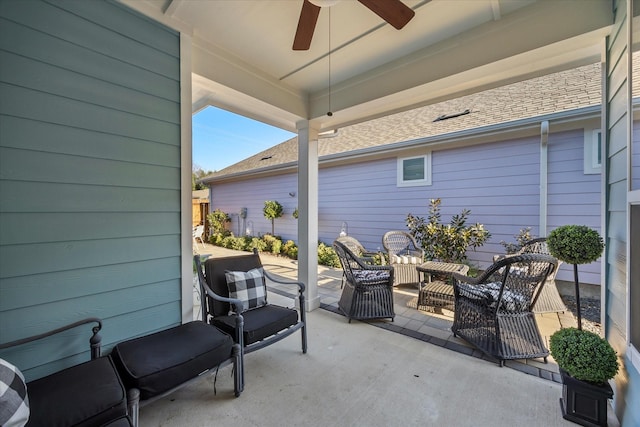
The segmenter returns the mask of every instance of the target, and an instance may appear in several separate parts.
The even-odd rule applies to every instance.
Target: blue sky
[[[217,171],[293,137],[296,134],[214,107],[208,107],[192,117],[192,148],[193,164],[207,171]]]

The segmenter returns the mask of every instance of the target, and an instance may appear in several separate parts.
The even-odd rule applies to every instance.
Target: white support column
[[[317,285],[318,262],[317,257],[318,227],[318,130],[310,127],[309,121],[304,120],[297,123],[298,135],[298,206],[299,211],[298,224],[298,279],[306,285],[304,309],[308,311],[314,310],[320,306]]]
[[[191,177],[192,169],[192,115],[191,111],[192,97],[191,72],[191,37],[181,32],[180,37],[180,75],[181,83],[180,87],[181,143],[181,172],[180,176],[181,184],[181,252],[182,256],[181,265],[181,310],[182,324],[193,320],[193,292],[192,229]]]

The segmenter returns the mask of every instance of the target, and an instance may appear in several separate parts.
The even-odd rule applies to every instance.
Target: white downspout
[[[547,195],[548,197],[548,145],[549,123],[548,121],[542,121],[540,129],[540,187],[539,220],[539,224],[540,236],[543,237],[547,236],[547,226],[548,204]]]

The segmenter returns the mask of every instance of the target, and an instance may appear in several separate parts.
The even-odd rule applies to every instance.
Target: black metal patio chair
[[[199,255],[193,256],[199,280],[202,298],[202,320],[215,326],[231,335],[240,346],[244,355],[274,343],[300,330],[302,343],[302,352],[307,353],[307,343],[304,289],[305,285],[301,282],[282,279],[267,272],[263,266],[256,250],[251,254],[206,259],[203,266]],[[290,285],[296,289],[298,302],[296,309],[269,303],[267,299],[267,279],[280,284]]]
[[[545,363],[549,353],[540,334],[532,309],[538,298],[547,276],[554,273],[558,261],[550,255],[536,254],[523,254],[508,257],[498,261],[492,265],[478,278],[473,278],[457,273],[453,273],[455,308],[452,330],[454,336],[460,336],[484,353],[497,359],[502,367],[505,360],[514,359],[544,358]]]

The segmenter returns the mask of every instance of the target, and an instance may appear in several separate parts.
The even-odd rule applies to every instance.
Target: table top
[[[455,272],[463,274],[467,273],[469,269],[469,266],[463,264],[451,263],[432,261],[428,261],[416,267],[419,272],[436,273],[450,274]]]

